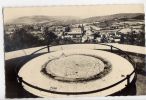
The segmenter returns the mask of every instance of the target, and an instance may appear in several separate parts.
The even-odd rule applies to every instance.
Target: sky
[[[121,13],[144,13],[144,5],[142,4],[127,4],[125,5],[100,5],[84,6],[57,6],[35,7],[19,7],[5,8],[3,9],[4,19],[5,22],[10,21],[17,18],[25,16],[41,15],[50,16],[73,16],[82,18],[86,18],[96,16],[101,16],[114,14]]]

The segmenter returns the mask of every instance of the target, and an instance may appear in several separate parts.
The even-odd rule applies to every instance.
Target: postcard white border
[[[51,6],[56,5],[54,6],[63,5],[88,5],[105,4],[144,4],[144,9],[146,12],[146,6],[145,8],[146,0],[0,0],[0,100],[4,100],[5,98],[5,86],[4,63],[4,43],[3,26],[3,15],[2,8],[5,7],[23,7],[32,6],[30,7],[35,6]],[[84,99],[85,100],[95,100],[100,99],[105,100],[110,99],[114,100],[121,99],[137,99],[135,100],[140,99],[146,99],[146,96],[137,96],[131,97],[133,96],[129,97],[130,96],[126,97],[100,97],[84,98],[86,97],[82,98],[76,98],[76,100]],[[68,100],[69,98],[64,98],[63,100]],[[74,98],[70,98],[70,99],[70,100],[74,100]],[[59,97],[58,100],[60,100]],[[54,98],[49,98],[52,99]],[[41,100],[40,98],[39,100]],[[145,18],[146,20],[146,17]]]

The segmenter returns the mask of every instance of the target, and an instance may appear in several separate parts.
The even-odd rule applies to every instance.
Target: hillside
[[[115,14],[111,15],[101,16],[92,17],[81,20],[81,22],[85,22],[90,23],[98,21],[112,20],[115,19],[120,19],[124,18],[129,19],[144,19],[144,14],[142,13],[123,13],[119,14]]]
[[[20,17],[6,23],[7,24],[70,24],[78,22],[78,20],[81,20],[79,18],[70,16],[58,16],[60,17],[56,16],[23,16],[25,17]]]
[[[117,14],[102,16],[98,16],[82,19],[77,17],[69,16],[38,16],[40,15],[34,16],[28,16],[20,17],[6,23],[4,24],[40,24],[55,25],[61,25],[80,23],[92,23],[98,21],[104,21],[118,19],[120,20],[121,18],[121,20],[126,19],[126,20],[129,19],[133,19],[138,20],[136,19],[143,20],[144,18],[144,14],[142,13],[119,13],[121,14]]]

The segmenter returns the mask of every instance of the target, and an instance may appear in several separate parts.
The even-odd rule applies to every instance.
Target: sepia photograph
[[[5,73],[5,98],[49,98],[72,97],[85,97],[130,96],[139,96],[146,95],[146,77],[145,54],[146,56],[145,47],[145,19],[144,4],[100,4],[96,5],[67,5],[53,6],[13,7],[3,7],[4,45],[5,67],[4,65]]]

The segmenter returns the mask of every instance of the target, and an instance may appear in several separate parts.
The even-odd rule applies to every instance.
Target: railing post
[[[113,47],[114,46],[110,45],[111,49],[111,52],[113,52]]]
[[[18,77],[19,83],[22,87],[22,77]]]
[[[127,87],[130,83],[130,75],[127,75],[126,79],[127,77]]]
[[[50,48],[48,44],[47,46],[48,50],[48,54],[50,52]]]

